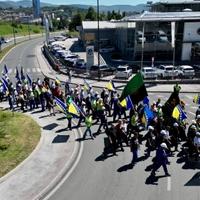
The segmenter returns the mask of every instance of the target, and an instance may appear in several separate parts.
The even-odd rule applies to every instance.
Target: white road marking
[[[26,69],[27,73],[30,73],[31,72],[30,68],[28,68]]]
[[[40,68],[36,68],[37,73],[38,72],[41,72],[41,69]]]
[[[187,113],[189,113],[194,116],[196,115],[196,114],[190,111]]]
[[[35,73],[36,72],[36,68],[32,68],[32,72]]]
[[[11,74],[13,69],[11,68],[9,69],[8,70],[8,74]]]
[[[171,177],[167,177],[167,191],[171,191]]]

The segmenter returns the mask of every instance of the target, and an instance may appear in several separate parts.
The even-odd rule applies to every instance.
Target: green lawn
[[[14,44],[12,45],[10,45],[2,50],[1,52],[0,50],[0,62],[3,57],[4,56],[5,56],[7,52],[15,46]]]
[[[19,113],[14,113],[7,111],[0,111],[0,177],[1,177],[10,171],[14,168],[28,156],[34,149],[38,143],[40,138],[40,128],[38,124],[31,118],[26,115]]]
[[[28,26],[27,24],[18,24],[16,23],[14,26],[14,28],[11,23],[5,22],[0,22],[0,36],[5,36],[3,37],[12,36],[13,34],[13,29],[16,35],[17,36],[24,35],[28,35],[29,33],[29,28],[30,30],[30,34],[33,34],[42,33],[43,27],[38,25],[32,25],[32,24]]]

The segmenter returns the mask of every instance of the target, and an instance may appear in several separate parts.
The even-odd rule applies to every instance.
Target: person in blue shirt
[[[155,176],[155,172],[162,166],[164,170],[165,174],[165,176],[170,176],[169,172],[168,174],[167,164],[169,163],[168,158],[168,156],[166,152],[167,148],[167,147],[166,143],[161,143],[161,144],[158,148],[156,152],[156,157],[154,165],[152,170],[151,175]]]

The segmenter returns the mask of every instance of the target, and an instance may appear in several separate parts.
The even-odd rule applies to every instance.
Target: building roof
[[[200,2],[200,0],[160,0],[160,1],[153,3],[156,4],[199,4]]]
[[[83,21],[82,24],[83,29],[96,29],[98,28],[98,24],[97,21]],[[116,27],[115,23],[114,23],[107,21],[99,21],[99,28],[102,29],[111,29],[116,28]]]
[[[200,20],[200,12],[194,12],[190,11],[184,12],[151,12],[145,11],[144,13],[137,15],[135,15],[123,18],[122,21],[156,21],[174,21],[191,20]]]

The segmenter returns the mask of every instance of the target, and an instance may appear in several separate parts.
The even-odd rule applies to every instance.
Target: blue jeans
[[[138,149],[132,151],[132,157],[133,155],[132,160],[131,164],[132,163],[133,165],[136,161],[137,163],[138,155]]]
[[[84,140],[87,134],[88,131],[89,133],[91,138],[93,139],[93,137],[90,127],[87,127],[84,133],[83,138]]]

